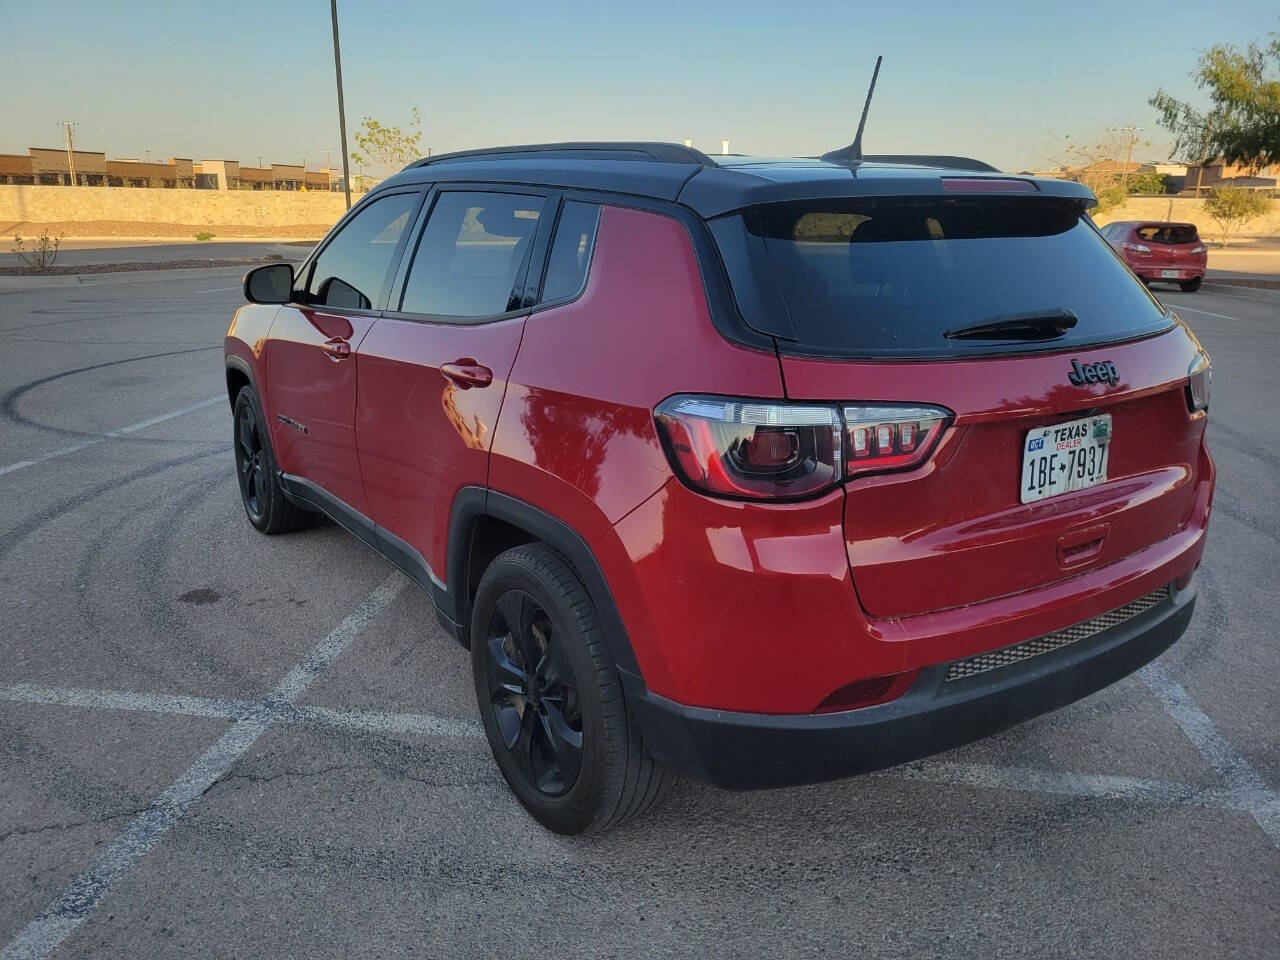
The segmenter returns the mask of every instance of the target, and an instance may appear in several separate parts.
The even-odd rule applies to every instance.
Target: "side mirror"
[[[244,295],[249,302],[260,304],[283,304],[290,301],[294,277],[293,266],[288,263],[273,263],[252,269],[243,278]]]

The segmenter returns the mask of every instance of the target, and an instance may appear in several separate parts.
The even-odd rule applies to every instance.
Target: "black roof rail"
[[[507,146],[461,151],[424,158],[408,166],[412,168],[444,163],[471,160],[552,159],[591,159],[644,161],[715,166],[710,157],[692,147],[660,142],[624,142],[571,142]]]
[[[909,165],[988,172],[1001,172],[995,167],[977,159],[950,155],[902,155],[864,155],[862,162],[872,162]]]

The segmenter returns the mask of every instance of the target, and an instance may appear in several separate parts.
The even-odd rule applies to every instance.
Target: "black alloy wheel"
[[[261,432],[256,411],[251,403],[239,404],[236,413],[235,436],[235,450],[237,470],[243,499],[251,520],[258,524],[264,515],[267,498],[267,485],[268,477]]]
[[[503,743],[521,774],[540,792],[549,796],[561,796],[576,784],[582,764],[583,750],[583,722],[578,684],[566,652],[548,614],[528,592],[512,588],[500,596],[490,616],[487,645],[490,703]]]

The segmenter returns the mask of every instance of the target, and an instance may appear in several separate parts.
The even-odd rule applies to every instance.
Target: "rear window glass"
[[[1193,243],[1199,241],[1196,226],[1187,224],[1145,224],[1135,228],[1135,233],[1142,241],[1165,244],[1180,244]]]
[[[713,221],[711,227],[723,256],[744,318],[753,328],[778,336],[790,352],[839,356],[917,356],[964,355],[1078,345],[1134,337],[1166,328],[1172,321],[1094,229],[1077,203],[1053,198],[997,197],[935,198],[823,199],[771,204]],[[1076,325],[1054,340],[947,338],[944,333],[1012,317],[1041,314],[1074,313]]]

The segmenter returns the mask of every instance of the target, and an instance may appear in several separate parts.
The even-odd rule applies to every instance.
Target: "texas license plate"
[[[1165,278],[1175,278],[1179,277],[1180,273],[1179,269],[1161,269],[1161,276]]]
[[[1105,414],[1029,430],[1024,443],[1020,501],[1025,504],[1106,483],[1108,457],[1111,435],[1111,415]]]

